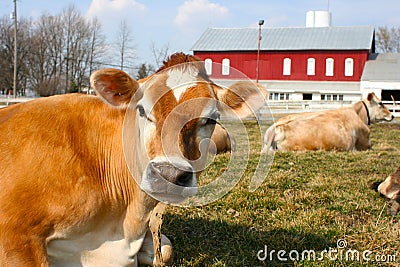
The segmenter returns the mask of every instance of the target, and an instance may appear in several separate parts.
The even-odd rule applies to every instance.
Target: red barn
[[[328,27],[266,28],[261,29],[260,53],[258,62],[258,28],[210,28],[205,31],[192,48],[194,55],[204,60],[208,72],[214,80],[218,80],[221,84],[230,83],[239,78],[238,74],[229,67],[231,67],[243,73],[251,79],[256,80],[257,61],[259,82],[267,87],[270,94],[269,100],[359,100],[361,96],[360,83],[364,68],[369,55],[375,52],[374,28],[370,26],[344,27]]]

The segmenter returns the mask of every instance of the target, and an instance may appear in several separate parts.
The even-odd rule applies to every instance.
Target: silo
[[[315,11],[308,11],[306,14],[306,27],[314,27],[315,23]]]
[[[306,15],[306,27],[327,27],[331,26],[331,13],[328,11],[308,11]]]

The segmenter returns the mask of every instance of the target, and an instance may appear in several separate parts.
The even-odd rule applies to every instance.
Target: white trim
[[[316,62],[315,58],[308,58],[307,61],[307,75],[310,76],[314,76],[315,74],[315,68]]]
[[[354,59],[352,58],[346,58],[345,61],[345,68],[344,75],[347,77],[352,77],[354,74]]]
[[[213,64],[212,59],[208,58],[204,60],[205,64],[206,74],[208,75],[212,75],[212,66]]]
[[[291,74],[291,59],[289,58],[284,58],[283,63],[283,75],[286,76],[292,75]]]
[[[334,76],[334,59],[332,58],[327,58],[325,61],[325,76]]]
[[[222,75],[226,75],[226,76],[230,74],[230,59],[226,58],[225,57],[222,61]]]

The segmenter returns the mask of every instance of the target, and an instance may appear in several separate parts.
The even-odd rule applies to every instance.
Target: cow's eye
[[[147,114],[144,108],[140,103],[139,105],[137,105],[136,109],[138,110],[140,118],[141,117],[147,119],[147,121],[154,122],[154,118],[151,117],[151,115]]]
[[[220,117],[220,116],[219,112],[216,112],[214,113],[209,117],[206,119],[205,125],[213,125],[217,123],[217,121]]]
[[[215,119],[211,118],[207,118],[206,124],[209,125],[216,124],[217,122]]]
[[[142,105],[138,105],[137,108],[137,109],[139,112],[140,117],[147,117],[146,114],[146,113],[143,106]]]

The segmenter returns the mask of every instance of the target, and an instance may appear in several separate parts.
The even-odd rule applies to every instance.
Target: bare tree
[[[78,12],[73,5],[56,15],[44,14],[34,21],[20,18],[18,32],[18,88],[22,89],[20,93],[24,93],[25,88],[29,88],[42,96],[78,91],[89,85],[89,77],[93,69],[101,66],[105,53],[105,38],[101,31],[101,26],[97,19],[89,21]],[[0,91],[4,92],[13,85],[13,24],[5,15],[0,21],[0,67]]]
[[[116,49],[118,54],[119,62],[120,69],[123,70],[128,65],[133,65],[133,61],[135,57],[135,53],[133,45],[133,41],[131,31],[127,24],[126,20],[122,20],[119,26],[119,29],[116,44]]]
[[[169,54],[169,45],[168,43],[163,46],[164,47],[158,48],[157,48],[154,42],[152,42],[151,47],[152,53],[154,57],[157,68],[161,67],[163,64],[163,63],[167,58]]]
[[[4,17],[0,19],[0,59],[1,57],[0,64],[0,89],[6,93],[8,89],[12,88],[13,82],[13,28],[12,23],[8,17],[4,16]]]
[[[386,26],[384,27],[379,27],[377,32],[376,33],[376,46],[377,52],[384,53],[396,53],[400,52],[400,28],[396,28],[396,27],[389,28]]]
[[[14,61],[14,24],[10,21],[8,17],[4,16],[0,21],[0,89],[5,90],[13,87]],[[18,94],[24,94],[29,75],[29,69],[27,65],[27,57],[29,56],[31,28],[31,20],[21,18],[18,23],[18,29],[17,33],[18,43],[17,66],[17,88],[19,89]]]
[[[65,42],[65,47],[63,61],[65,68],[65,83],[66,92],[80,92],[83,87],[87,87],[89,84],[89,77],[92,70],[95,57],[101,57],[104,52],[104,42],[105,38],[101,32],[101,26],[98,20],[87,21],[77,10],[74,6],[71,6],[64,10],[61,16],[64,25],[67,25],[64,38]]]
[[[78,12],[73,4],[63,11],[61,17],[64,25],[66,25],[66,29],[64,39],[66,41],[64,54],[65,76],[66,74],[65,89],[66,92],[75,92],[80,91],[80,85],[84,78],[87,69],[89,65],[89,56],[91,47],[90,43],[91,39],[90,26],[85,20],[82,15]]]
[[[30,67],[28,63],[28,60],[31,54],[31,43],[30,41],[32,37],[32,19],[27,19],[21,18],[18,24],[18,31],[17,35],[18,41],[17,67],[17,85],[18,91],[17,93],[21,95],[25,95],[27,86],[29,82],[30,76]]]
[[[31,56],[29,61],[31,72],[31,86],[38,94],[43,96],[63,93],[65,88],[62,77],[64,77],[62,68],[63,54],[65,43],[63,38],[64,30],[60,17],[44,14],[35,22],[35,26],[33,30],[33,35],[31,39]]]
[[[89,30],[91,33],[90,47],[89,60],[89,72],[88,76],[91,77],[90,76],[95,68],[99,68],[101,64],[100,65],[101,60],[103,60],[106,54],[105,36],[103,35],[102,31],[102,27],[98,19],[94,18],[90,23],[90,27]]]

